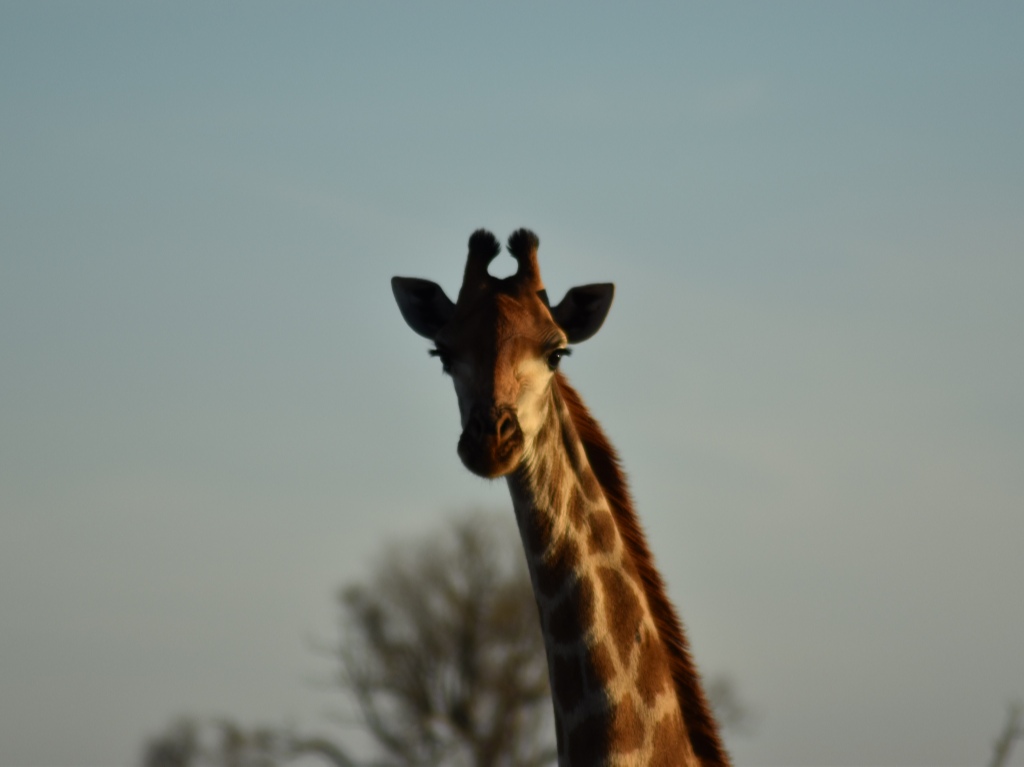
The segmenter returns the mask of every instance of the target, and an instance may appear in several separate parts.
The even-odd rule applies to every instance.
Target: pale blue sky
[[[470,476],[454,455],[459,423],[451,386],[392,304],[391,275],[427,276],[456,291],[469,232],[486,225],[502,238],[519,225],[539,232],[543,275],[554,298],[576,283],[614,280],[617,299],[604,329],[568,360],[566,370],[619,447],[656,554],[706,672],[730,672],[759,718],[754,734],[728,742],[738,765],[984,764],[1010,698],[1024,696],[1024,143],[1024,6],[1018,3],[395,4],[5,3],[0,9],[0,766],[83,767],[133,763],[142,739],[182,711],[326,728],[333,699],[308,683],[330,671],[306,640],[334,635],[333,588],[365,571],[389,535],[431,530],[451,511],[478,504],[510,514],[505,488]]]

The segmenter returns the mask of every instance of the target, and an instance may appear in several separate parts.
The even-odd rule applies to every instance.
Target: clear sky
[[[758,717],[753,734],[728,741],[738,765],[955,765],[986,763],[1008,701],[1024,692],[1024,8],[1021,3],[828,3],[3,3],[0,7],[0,766],[85,767],[132,764],[142,740],[181,712],[325,728],[334,699],[311,683],[331,672],[309,641],[334,637],[334,589],[368,569],[387,537],[432,530],[452,511],[475,505],[511,514],[504,486],[470,476],[454,454],[459,425],[452,387],[392,304],[391,275],[430,277],[455,292],[471,230],[531,227],[541,236],[541,267],[553,299],[576,283],[615,281],[618,297],[602,333],[577,349],[564,368],[619,447],[658,561],[706,673],[729,673]]]

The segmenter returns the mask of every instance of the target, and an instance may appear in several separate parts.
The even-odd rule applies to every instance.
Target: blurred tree
[[[144,746],[141,762],[142,767],[192,767],[197,764],[200,752],[198,724],[185,718],[172,723],[163,732],[147,741]]]
[[[175,722],[144,746],[141,767],[280,767],[303,756],[314,756],[334,767],[420,767],[426,765],[460,767],[542,767],[557,763],[545,652],[534,598],[519,539],[511,515],[476,513],[455,517],[441,531],[422,539],[392,544],[366,579],[342,589],[339,595],[341,639],[331,652],[339,661],[338,682],[355,704],[357,724],[371,736],[379,752],[373,760],[355,760],[329,737],[301,737],[287,728],[245,728],[229,720]],[[749,718],[728,677],[711,678],[706,689],[724,728],[742,728]]]
[[[1010,756],[1015,740],[1024,739],[1024,702],[1016,701],[1008,705],[1008,715],[1006,723],[995,743],[991,767],[1003,767],[1009,763]]]
[[[340,662],[338,681],[356,703],[359,723],[373,738],[381,754],[370,763],[378,767],[418,767],[422,765],[451,765],[455,767],[542,767],[556,762],[546,662],[532,590],[511,518],[475,512],[453,519],[443,531],[421,540],[392,544],[366,580],[344,588],[339,594],[341,642],[333,652]],[[316,755],[335,767],[353,767],[358,763],[330,739],[301,737],[285,728],[245,728],[229,720],[202,722],[183,718],[144,744],[141,767],[279,767],[301,756]]]
[[[301,738],[285,728],[267,727],[246,728],[232,721],[224,719],[204,722],[188,719],[180,719],[172,724],[162,733],[148,741],[144,747],[141,762],[141,767],[278,767],[304,756],[317,756],[335,767],[356,767],[355,763],[335,744],[320,738]]]
[[[533,767],[556,762],[546,660],[532,590],[515,529],[505,517],[477,513],[457,518],[444,533],[416,543],[393,547],[366,582],[345,588],[339,597],[342,610],[341,685],[352,693],[365,724],[385,754],[384,763],[398,767],[445,764],[478,767]]]
[[[753,726],[752,717],[748,706],[742,700],[737,692],[733,678],[727,675],[718,675],[710,678],[705,685],[705,691],[720,727],[726,731],[732,731],[742,734],[749,733]]]

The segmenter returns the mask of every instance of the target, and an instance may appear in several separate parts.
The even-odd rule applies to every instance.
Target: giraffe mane
[[[682,625],[665,591],[664,584],[657,570],[633,505],[626,478],[617,454],[598,423],[589,412],[579,395],[560,372],[556,374],[558,390],[567,407],[592,469],[604,492],[625,545],[638,571],[659,634],[667,653],[676,692],[695,754],[706,767],[728,763],[718,729],[702,687],[699,674],[692,659]]]

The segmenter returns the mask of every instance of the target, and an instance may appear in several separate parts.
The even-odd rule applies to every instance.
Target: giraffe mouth
[[[498,446],[488,445],[482,449],[465,446],[465,441],[460,438],[458,453],[467,469],[481,477],[492,479],[501,477],[513,472],[520,464],[523,452],[523,443],[521,439],[513,441],[509,440]]]
[[[458,453],[464,465],[473,473],[486,478],[497,478],[513,472],[521,462],[524,449],[524,437],[515,413],[511,408],[497,408],[486,413],[474,413],[459,439]]]

